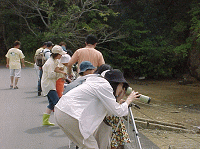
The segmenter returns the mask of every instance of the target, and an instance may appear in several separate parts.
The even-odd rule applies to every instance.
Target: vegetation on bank
[[[57,44],[62,41],[67,42],[67,48],[73,51],[84,46],[84,40],[87,34],[93,34],[97,36],[99,40],[97,47],[103,54],[106,62],[110,64],[115,68],[123,70],[126,76],[130,77],[135,76],[144,76],[148,78],[162,78],[177,77],[189,70],[187,63],[190,52],[194,47],[199,50],[200,44],[200,3],[196,0],[175,0],[177,1],[169,0],[111,0],[100,0],[96,1],[86,0],[53,0],[49,1],[43,0],[35,0],[31,1],[23,0],[18,1],[12,0],[2,0],[0,7],[1,12],[0,29],[0,55],[1,59],[5,59],[5,55],[7,51],[12,45],[15,40],[20,40],[22,44],[21,48],[25,55],[27,60],[33,62],[33,56],[37,48],[41,46],[42,42],[51,40],[52,42]]]

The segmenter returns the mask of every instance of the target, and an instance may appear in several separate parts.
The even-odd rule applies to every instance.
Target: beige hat
[[[61,46],[57,45],[55,45],[52,49],[52,53],[57,53],[61,55],[65,55],[67,53],[65,52],[64,52]]]

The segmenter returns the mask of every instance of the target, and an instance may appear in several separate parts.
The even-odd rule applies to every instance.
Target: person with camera
[[[128,107],[132,102],[134,100],[138,99],[139,95],[138,92],[132,91],[132,93],[128,96],[127,100],[120,104],[116,102],[116,98],[121,99],[124,97],[128,84],[124,77],[122,72],[117,69],[112,69],[114,70],[107,71],[104,78],[102,77],[88,77],[84,83],[74,88],[61,97],[59,101],[55,106],[55,117],[56,121],[60,128],[61,128],[71,141],[81,148],[93,148],[97,149],[102,148],[98,145],[103,143],[96,140],[94,132],[95,132],[107,114],[112,114],[120,117],[128,115]]]

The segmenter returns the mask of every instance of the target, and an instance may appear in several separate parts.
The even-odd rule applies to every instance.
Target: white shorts
[[[10,69],[10,76],[14,76],[18,78],[20,78],[21,74],[21,69]]]

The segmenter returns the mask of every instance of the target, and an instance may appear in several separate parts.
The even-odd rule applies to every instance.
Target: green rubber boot
[[[55,124],[54,123],[50,123],[49,120],[50,114],[43,114],[43,125],[54,126]]]

